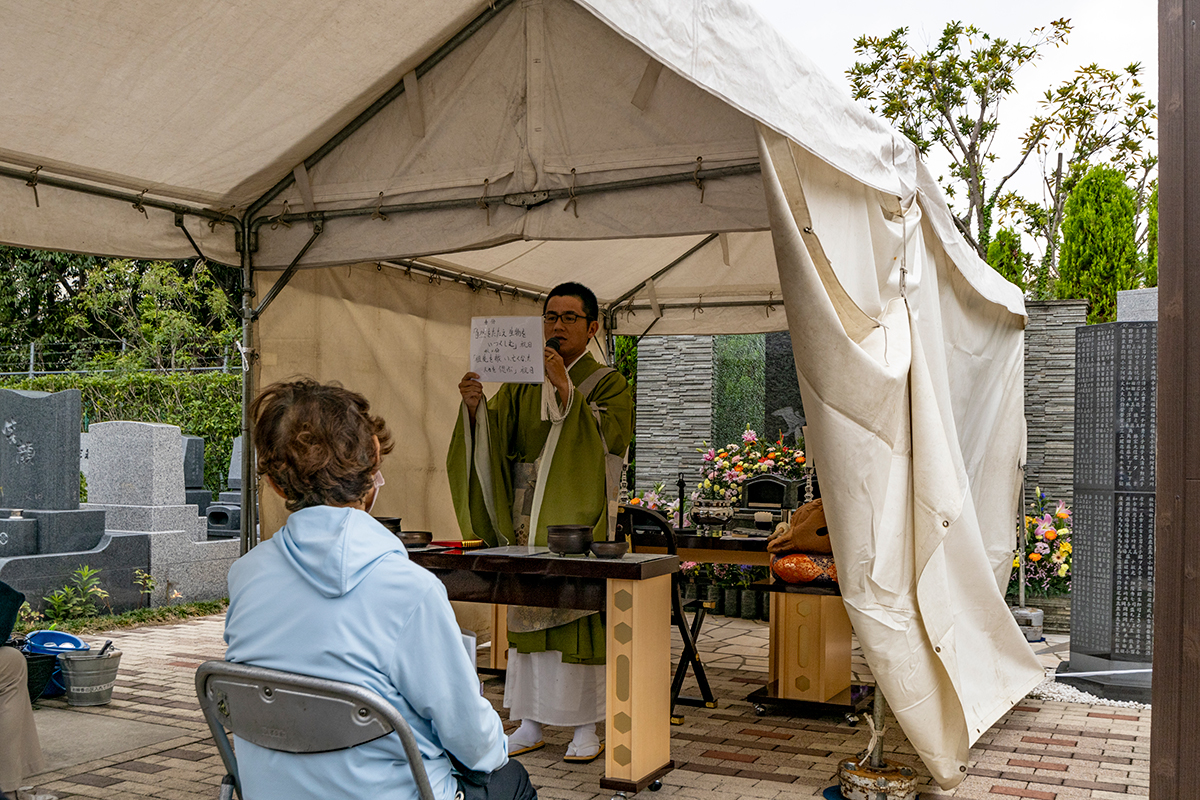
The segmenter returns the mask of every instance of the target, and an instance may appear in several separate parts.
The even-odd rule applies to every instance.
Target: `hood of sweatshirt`
[[[406,549],[397,538],[366,512],[357,509],[326,506],[314,506],[292,513],[283,527],[273,537],[285,559],[325,597],[339,597],[351,591],[385,558],[393,554],[408,559]]]

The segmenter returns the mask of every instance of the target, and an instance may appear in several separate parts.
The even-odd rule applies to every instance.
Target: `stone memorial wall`
[[[1062,675],[1084,689],[1119,699],[1149,697],[1149,674],[1069,679],[1070,673],[1148,667],[1153,655],[1153,609],[1157,323],[1150,322],[1118,322],[1079,328],[1076,335],[1075,472],[1073,531],[1071,658]]]

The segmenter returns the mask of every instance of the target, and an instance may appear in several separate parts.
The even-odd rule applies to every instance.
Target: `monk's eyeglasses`
[[[585,319],[584,315],[580,315],[573,312],[567,312],[562,314],[558,314],[553,312],[548,312],[542,315],[544,322],[549,325],[554,325],[561,319],[565,325],[571,325],[580,319]]]

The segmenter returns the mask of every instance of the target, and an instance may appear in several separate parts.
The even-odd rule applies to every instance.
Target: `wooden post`
[[[1150,789],[1152,800],[1181,800],[1194,797],[1200,777],[1200,695],[1193,688],[1200,685],[1200,363],[1200,187],[1200,0],[1159,0],[1159,294],[1156,535],[1155,574],[1155,634]]]

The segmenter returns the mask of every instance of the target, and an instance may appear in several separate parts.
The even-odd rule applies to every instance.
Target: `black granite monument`
[[[1154,540],[1157,322],[1118,322],[1077,328],[1076,335],[1076,365],[1072,595],[1070,660],[1060,668],[1060,680],[1092,693],[1118,700],[1150,701],[1150,673],[1133,671],[1150,669],[1153,653]],[[1072,673],[1112,672],[1117,674],[1071,677]]]

